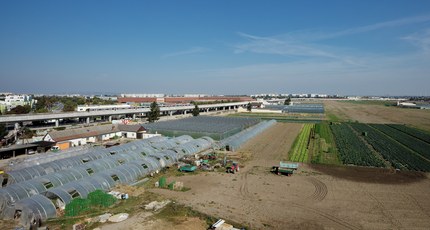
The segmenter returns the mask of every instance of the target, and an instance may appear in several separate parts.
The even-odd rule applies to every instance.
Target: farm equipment
[[[291,176],[294,172],[294,171],[298,169],[298,164],[294,163],[288,163],[280,162],[279,166],[273,166],[271,172],[276,174],[279,175],[284,175]]]
[[[181,166],[179,169],[179,171],[184,172],[194,172],[197,168],[196,166],[187,164],[188,165]]]
[[[230,166],[225,169],[227,169],[227,173],[231,173],[236,174],[234,173],[239,171],[239,167],[238,163],[234,162],[232,162],[234,163]]]

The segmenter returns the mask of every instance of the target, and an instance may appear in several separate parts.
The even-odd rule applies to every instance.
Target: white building
[[[0,101],[0,110],[2,110],[9,111],[14,108],[20,105],[22,106],[29,105],[32,107],[37,101],[32,98],[32,96],[23,94],[16,95],[14,94],[9,94],[4,97],[4,101]],[[3,114],[4,111],[2,111]]]

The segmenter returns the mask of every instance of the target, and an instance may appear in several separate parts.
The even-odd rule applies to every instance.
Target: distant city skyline
[[[430,1],[333,1],[187,1],[183,2],[163,1],[0,1],[0,91],[19,93],[86,93],[90,92],[111,93],[219,94],[232,95],[270,93],[306,93],[350,95],[407,95],[430,96]]]

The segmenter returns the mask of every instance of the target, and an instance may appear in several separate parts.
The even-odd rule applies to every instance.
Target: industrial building
[[[232,102],[240,102],[251,101],[255,100],[250,97],[220,96],[209,96],[207,97],[119,97],[118,100],[119,103],[138,104],[145,103],[149,103],[153,102],[171,104],[185,104],[193,102],[213,102],[217,101]]]

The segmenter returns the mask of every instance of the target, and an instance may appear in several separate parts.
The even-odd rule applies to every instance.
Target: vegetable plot
[[[299,135],[296,139],[293,146],[292,151],[290,151],[289,158],[290,161],[301,162],[308,162],[309,149],[310,135],[312,130],[314,126],[313,124],[304,124],[304,125]]]
[[[364,136],[365,140],[370,144],[388,161],[397,169],[405,169],[421,171],[430,171],[430,162],[408,148],[381,132],[376,130],[365,124],[353,123],[349,125],[351,125],[357,132],[361,133],[365,132],[367,135]]]
[[[375,155],[368,147],[353,131],[347,124],[337,124],[330,126],[333,133],[335,137],[335,141],[339,154],[339,156],[343,164],[351,164],[361,166],[366,166],[383,167],[385,166],[384,162]]]

